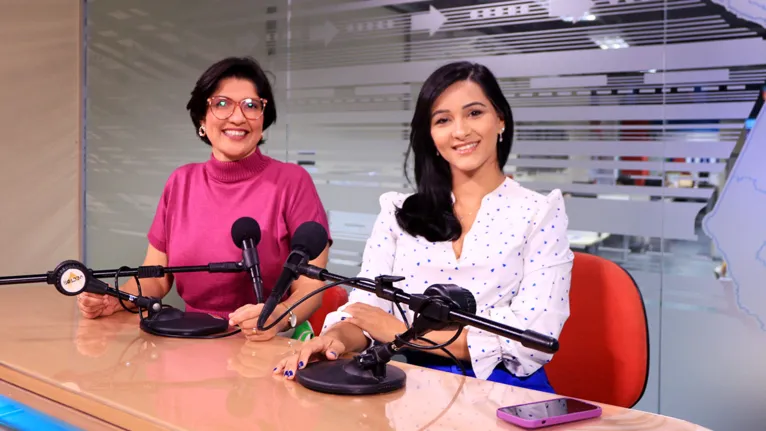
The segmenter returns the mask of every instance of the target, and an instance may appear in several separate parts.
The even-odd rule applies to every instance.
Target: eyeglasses
[[[227,97],[223,96],[215,96],[207,100],[210,110],[215,117],[221,120],[228,119],[233,113],[237,104],[238,104],[244,117],[251,120],[257,120],[263,115],[267,100],[263,99],[257,99],[247,98],[240,101],[238,103]]]

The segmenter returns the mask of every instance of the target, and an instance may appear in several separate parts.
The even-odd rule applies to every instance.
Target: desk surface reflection
[[[301,342],[280,338],[261,343],[246,342],[241,334],[221,339],[193,340],[156,337],[139,331],[138,316],[124,312],[107,318],[91,320],[79,318],[74,298],[62,296],[51,286],[28,285],[0,288],[0,379],[119,427],[145,430],[158,429],[207,430],[213,429],[322,430],[354,429],[359,430],[511,430],[517,428],[496,418],[496,408],[551,398],[547,394],[397,363],[407,374],[407,384],[404,390],[389,394],[361,397],[338,396],[316,393],[272,375],[273,368],[280,358],[295,352]],[[560,426],[556,429],[601,430],[700,430],[704,428],[677,419],[604,405],[604,414],[601,418]]]

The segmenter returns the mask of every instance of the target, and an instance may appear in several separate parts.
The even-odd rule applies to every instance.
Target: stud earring
[[[198,132],[198,133],[200,137],[204,137],[206,133],[205,128],[204,126],[200,126]]]

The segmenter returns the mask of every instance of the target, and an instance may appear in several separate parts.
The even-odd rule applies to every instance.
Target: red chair
[[[634,280],[625,270],[615,263],[594,255],[576,252],[572,273],[570,296],[570,317],[566,322],[559,339],[560,349],[545,367],[546,373],[552,386],[557,394],[629,408],[634,406],[641,398],[646,388],[649,368],[649,341],[647,319],[642,296]]]
[[[337,310],[341,306],[348,302],[348,293],[342,286],[336,286],[325,291],[322,298],[322,303],[319,309],[313,313],[308,320],[311,325],[313,330],[316,335],[320,333],[326,317],[329,313]]]

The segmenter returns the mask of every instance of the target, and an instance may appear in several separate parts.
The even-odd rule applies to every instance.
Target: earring
[[[440,157],[441,156],[439,152],[438,151],[437,149],[436,153],[437,157]]]
[[[204,137],[206,133],[205,128],[204,126],[200,126],[198,132],[198,133],[200,137]]]
[[[498,134],[499,138],[499,142],[502,142],[503,140],[503,136],[502,134]]]

